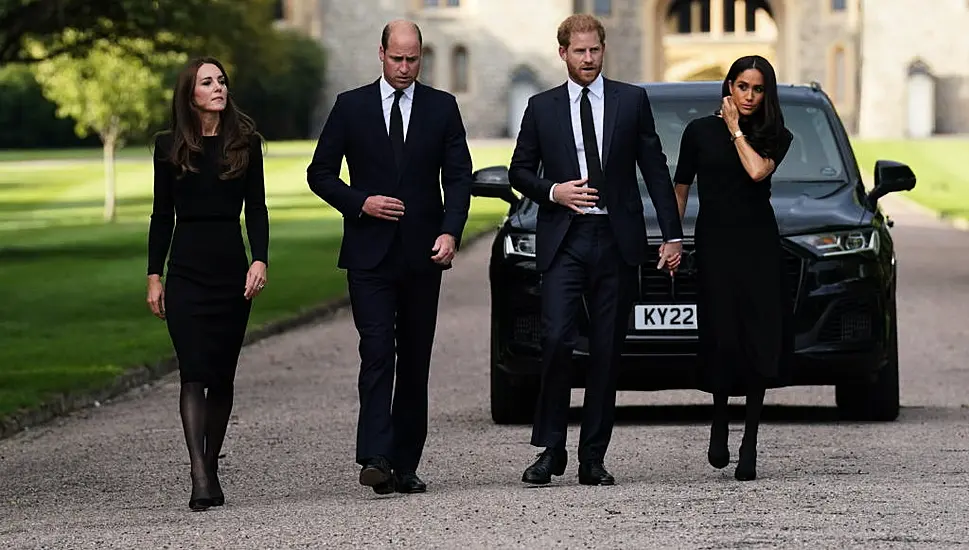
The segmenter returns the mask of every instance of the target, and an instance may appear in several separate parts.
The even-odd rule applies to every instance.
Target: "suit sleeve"
[[[466,132],[456,100],[451,97],[451,106],[444,143],[444,158],[441,178],[444,197],[444,216],[440,233],[452,235],[459,247],[468,217],[471,197],[472,175],[472,161],[466,137]]]
[[[313,158],[307,169],[307,180],[310,188],[316,195],[339,211],[345,217],[357,217],[361,214],[363,205],[368,196],[365,192],[353,188],[340,178],[342,164],[346,151],[346,135],[348,130],[346,98],[342,93],[337,99],[320,134]]]
[[[655,129],[655,124],[646,90],[640,89],[638,147],[638,163],[651,200],[655,208],[664,241],[679,239],[683,237],[676,199],[667,163],[667,159]]]
[[[174,193],[174,170],[166,158],[169,152],[166,140],[160,137],[155,140],[153,156],[154,177],[153,188],[153,202],[148,235],[148,256],[147,275],[163,275],[165,262],[169,252],[175,224]]]
[[[268,211],[266,204],[264,165],[262,153],[262,140],[257,136],[253,136],[250,148],[250,156],[247,171],[247,185],[245,197],[245,222],[251,250],[252,261],[260,261],[268,265],[269,226]]]
[[[508,175],[511,186],[525,196],[539,204],[551,202],[550,195],[553,182],[540,178],[537,174],[541,161],[541,151],[538,139],[537,124],[534,113],[533,97],[528,103],[524,112],[515,148],[510,163]]]

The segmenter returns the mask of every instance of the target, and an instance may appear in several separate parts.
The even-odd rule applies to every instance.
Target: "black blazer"
[[[624,261],[633,266],[645,263],[647,238],[642,200],[637,182],[636,167],[638,163],[657,214],[664,240],[683,238],[676,200],[666,158],[655,130],[655,125],[646,91],[638,86],[604,79],[604,100],[602,162],[605,179],[604,200]],[[539,204],[536,251],[537,268],[542,272],[548,268],[569,227],[574,211],[549,200],[551,184],[580,179],[580,170],[573,136],[567,83],[530,97],[524,113],[516,146],[509,168],[509,179],[513,187],[532,200]],[[541,178],[537,173],[540,164],[544,170]]]
[[[308,185],[313,192],[344,216],[344,233],[337,267],[345,269],[369,269],[375,267],[386,255],[399,228],[403,251],[408,263],[415,268],[440,268],[431,259],[434,242],[443,233],[452,234],[459,246],[470,206],[472,162],[458,105],[453,95],[416,82],[405,143],[403,167],[398,171],[383,114],[378,80],[370,84],[339,94],[323,128],[312,160],[307,170]],[[363,202],[371,195],[383,195],[397,198],[404,203],[405,212],[398,221],[381,220],[362,213]],[[345,156],[349,172],[349,185],[340,179],[341,164]]]

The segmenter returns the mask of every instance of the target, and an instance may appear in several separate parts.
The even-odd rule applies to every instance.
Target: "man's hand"
[[[665,242],[659,246],[659,252],[660,258],[656,269],[662,269],[665,265],[671,274],[676,271],[680,263],[682,246],[680,241],[675,242]]]
[[[432,250],[435,254],[431,258],[434,262],[440,265],[445,266],[451,263],[455,255],[456,246],[455,237],[449,234],[441,234],[436,240]]]
[[[365,201],[362,209],[365,214],[376,218],[393,221],[397,221],[404,213],[404,204],[399,199],[378,195],[368,197]]]
[[[595,206],[597,199],[597,189],[586,187],[587,178],[564,182],[556,184],[553,189],[552,194],[553,201],[559,204],[570,208],[579,213],[583,213],[581,208]]]

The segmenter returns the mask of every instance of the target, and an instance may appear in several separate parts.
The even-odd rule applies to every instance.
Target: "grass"
[[[130,366],[155,361],[172,353],[165,323],[151,316],[145,303],[146,236],[151,203],[152,173],[150,155],[143,149],[127,153],[130,162],[118,163],[118,222],[104,225],[100,220],[103,196],[101,165],[84,159],[95,159],[100,152],[59,156],[82,160],[26,168],[20,163],[0,163],[0,335],[0,418],[21,408],[35,406],[57,393],[94,388],[107,382]],[[253,305],[250,329],[303,311],[345,293],[345,275],[335,267],[342,230],[341,216],[310,192],[305,181],[305,169],[315,144],[311,142],[270,144],[265,166],[271,225],[269,286]],[[497,199],[474,199],[466,235],[495,227],[508,207]],[[475,168],[507,163],[511,151],[501,147],[480,147],[472,150]],[[36,156],[47,161],[59,155]]]
[[[892,160],[908,164],[916,174],[917,182],[914,189],[904,195],[946,216],[969,217],[969,179],[962,164],[963,159],[969,158],[969,138],[934,138],[923,140],[855,140],[853,144],[858,162],[865,173],[872,173],[876,160]]]

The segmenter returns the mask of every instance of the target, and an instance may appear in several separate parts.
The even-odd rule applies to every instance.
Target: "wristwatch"
[[[731,141],[733,141],[743,136],[744,135],[742,131],[738,130],[732,134]]]

